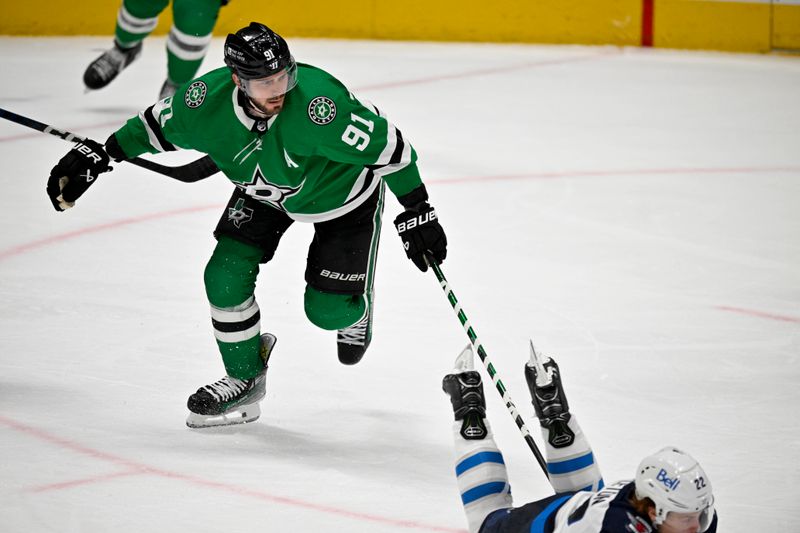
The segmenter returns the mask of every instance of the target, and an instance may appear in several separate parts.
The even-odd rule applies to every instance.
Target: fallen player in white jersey
[[[698,462],[681,450],[669,446],[643,459],[636,471],[635,480],[620,481],[605,487],[591,448],[574,415],[570,413],[557,364],[550,358],[540,356],[532,349],[531,361],[525,367],[525,375],[544,437],[548,476],[556,494],[514,508],[503,457],[494,441],[489,423],[485,418],[485,400],[480,374],[474,370],[472,349],[468,346],[456,360],[455,370],[443,379],[443,389],[450,396],[455,416],[454,430],[457,480],[471,533],[716,533],[717,521],[710,481]]]

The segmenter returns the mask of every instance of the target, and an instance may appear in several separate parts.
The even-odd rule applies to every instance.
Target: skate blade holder
[[[252,404],[240,407],[223,414],[215,415],[203,415],[194,413],[190,413],[186,421],[186,425],[191,428],[198,429],[214,427],[219,427],[243,424],[255,421],[260,417],[261,412],[260,407],[258,402]]]

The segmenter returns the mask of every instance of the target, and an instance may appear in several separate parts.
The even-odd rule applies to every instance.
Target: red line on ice
[[[473,176],[449,178],[427,179],[426,182],[443,184],[492,181],[509,181],[533,179],[548,179],[578,177],[608,177],[630,175],[654,175],[677,174],[720,174],[731,173],[735,174],[764,173],[774,172],[779,173],[800,173],[800,167],[789,167],[754,167],[666,168],[644,169],[567,171],[563,172],[539,172],[490,176]]]
[[[728,306],[716,306],[716,308],[721,310],[769,319],[794,323],[800,323],[800,318],[764,312],[760,311]]]
[[[34,487],[30,489],[33,492],[42,492],[65,489],[104,481],[124,477],[144,474],[145,472],[139,469],[106,474],[80,479],[72,480],[44,485]]]
[[[732,167],[730,168],[706,168],[642,169],[596,171],[544,172],[506,175],[427,179],[426,182],[444,185],[461,183],[495,181],[508,181],[532,179],[551,179],[577,177],[611,177],[620,175],[697,174],[754,173],[778,172],[783,173],[800,173],[800,167]],[[203,205],[178,209],[123,219],[64,233],[17,245],[0,251],[0,261],[40,248],[55,244],[71,239],[139,223],[213,209],[221,209],[222,205]]]
[[[68,482],[56,483],[32,489],[36,491],[66,489],[79,485],[126,475],[145,474],[171,479],[183,481],[192,485],[217,489],[229,493],[261,500],[305,509],[367,522],[373,522],[411,529],[449,533],[465,533],[463,529],[445,527],[409,520],[400,520],[373,514],[363,513],[272,494],[261,491],[153,467],[85,446],[49,433],[37,428],[0,415],[0,423],[14,430],[65,449],[99,460],[125,467],[126,471],[115,474],[100,475],[96,477]]]
[[[64,241],[90,234],[140,223],[179,215],[188,214],[213,209],[221,209],[222,205],[203,205],[178,209],[145,215],[118,220],[51,236],[12,247],[4,250],[0,250],[0,261],[40,248],[54,244],[59,244]]]
[[[598,53],[586,55],[526,62],[501,67],[489,68],[435,76],[390,82],[379,84],[367,85],[355,88],[356,91],[367,91],[378,90],[437,82],[441,81],[481,76],[524,69],[564,64],[595,59],[620,54],[618,49],[605,49]],[[23,140],[40,136],[42,132],[32,132],[22,134],[0,137],[0,142]],[[119,122],[110,122],[93,124],[82,126],[82,130],[89,130],[111,126],[121,127],[124,121],[120,120]],[[66,131],[74,131],[70,129]]]
[[[533,61],[499,67],[489,68],[450,74],[444,74],[435,76],[376,84],[358,87],[354,90],[363,91],[378,90],[450,80],[487,75],[531,68],[565,64],[575,62],[597,59],[611,55],[616,55],[620,53],[617,49],[606,49],[599,53],[580,56]]]

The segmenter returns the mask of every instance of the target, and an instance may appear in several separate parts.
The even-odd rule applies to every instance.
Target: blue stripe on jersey
[[[546,524],[548,519],[561,505],[572,497],[572,493],[561,497],[551,502],[542,512],[537,515],[531,524],[530,533],[544,533]]]
[[[501,494],[505,489],[508,483],[502,482],[490,482],[475,487],[464,492],[461,497],[463,505],[466,505],[483,497],[493,494]]]
[[[547,469],[550,474],[562,474],[574,472],[590,466],[594,463],[592,451],[587,454],[576,458],[561,462],[547,463]]]
[[[505,464],[501,452],[480,452],[467,458],[460,462],[456,467],[456,475],[459,476],[468,470],[484,463],[494,463]]]

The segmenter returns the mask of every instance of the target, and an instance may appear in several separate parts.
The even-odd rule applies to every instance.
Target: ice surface
[[[796,58],[609,48],[289,40],[297,59],[323,67],[384,110],[419,151],[421,169],[451,244],[443,269],[521,412],[533,416],[522,373],[530,339],[560,362],[570,403],[594,447],[607,481],[631,477],[639,458],[669,443],[682,447],[700,459],[714,483],[722,531],[797,531],[800,466],[800,358],[800,62]],[[315,329],[302,314],[303,268],[312,228],[298,223],[286,234],[275,260],[262,269],[257,292],[264,327],[278,337],[261,420],[248,426],[199,431],[184,427],[186,397],[199,386],[222,377],[202,282],[202,271],[214,245],[211,232],[233,187],[221,176],[188,186],[121,163],[67,213],[55,213],[44,193],[48,171],[68,148],[66,142],[0,120],[1,197],[0,202],[0,318],[0,531],[69,532],[462,531],[466,527],[453,474],[450,406],[439,385],[467,340],[432,273],[421,275],[405,257],[390,222],[401,207],[389,199],[379,262],[373,344],[362,363],[350,368],[337,363],[334,334]],[[108,39],[20,39],[0,38],[0,107],[100,139],[154,101],[165,75],[164,39],[148,39],[142,57],[105,90],[84,95],[81,74]],[[489,410],[518,504],[548,495],[548,486],[497,395],[488,388]],[[203,69],[221,66],[221,41],[215,40]],[[160,157],[161,162],[188,161],[195,153]]]

